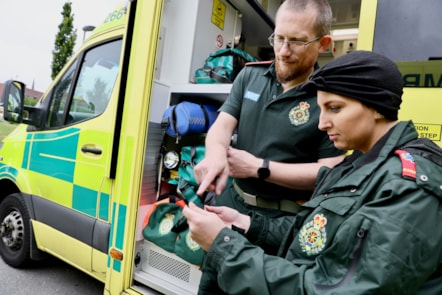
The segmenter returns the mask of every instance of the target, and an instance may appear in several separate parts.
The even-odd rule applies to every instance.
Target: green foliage
[[[95,81],[94,88],[92,91],[88,91],[87,94],[88,100],[94,102],[91,107],[95,113],[101,113],[106,107],[108,102],[107,99],[110,95],[109,91],[106,91],[106,86],[107,86],[106,82],[102,81],[102,80],[97,78]]]
[[[72,2],[67,2],[63,6],[63,10],[61,14],[63,17],[62,21],[58,27],[59,31],[56,36],[55,41],[53,53],[52,69],[51,78],[54,79],[64,66],[72,55],[76,40],[76,31],[73,26],[74,16],[72,13]]]
[[[0,142],[10,133],[17,127],[17,124],[11,123],[6,121],[0,120]],[[1,147],[1,142],[0,145]]]
[[[26,96],[24,101],[24,105],[29,106],[35,106],[38,100],[32,97],[30,97]]]

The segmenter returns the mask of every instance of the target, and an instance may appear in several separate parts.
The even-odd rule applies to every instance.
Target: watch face
[[[262,167],[258,169],[258,176],[260,179],[264,179],[268,177],[269,177],[270,173],[270,170],[268,168]]]

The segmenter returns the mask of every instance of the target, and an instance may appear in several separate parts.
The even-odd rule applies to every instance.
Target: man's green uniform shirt
[[[265,63],[246,66],[236,78],[229,97],[220,109],[238,119],[237,138],[236,148],[245,150],[260,158],[264,158],[274,161],[288,163],[306,163],[315,162],[319,159],[337,156],[343,154],[343,151],[337,150],[329,139],[326,133],[318,129],[320,109],[317,105],[316,93],[307,93],[294,88],[284,93],[281,84],[277,81],[274,64],[269,65]],[[312,191],[298,191],[283,187],[255,178],[234,180],[245,192],[262,197],[276,199],[308,199]]]

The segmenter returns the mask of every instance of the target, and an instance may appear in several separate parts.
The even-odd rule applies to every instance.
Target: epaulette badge
[[[273,61],[271,60],[267,60],[269,61],[262,61],[252,62],[248,62],[244,65],[247,66],[267,66],[271,65]]]
[[[394,154],[398,155],[401,161],[402,165],[402,176],[405,177],[416,179],[416,164],[414,159],[412,155],[408,152],[404,150],[396,150]]]

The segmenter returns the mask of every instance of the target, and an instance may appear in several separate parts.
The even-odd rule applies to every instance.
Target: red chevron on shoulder
[[[272,64],[273,61],[271,60],[267,60],[269,61],[262,61],[252,62],[248,62],[244,65],[247,66],[267,66],[271,64]]]

